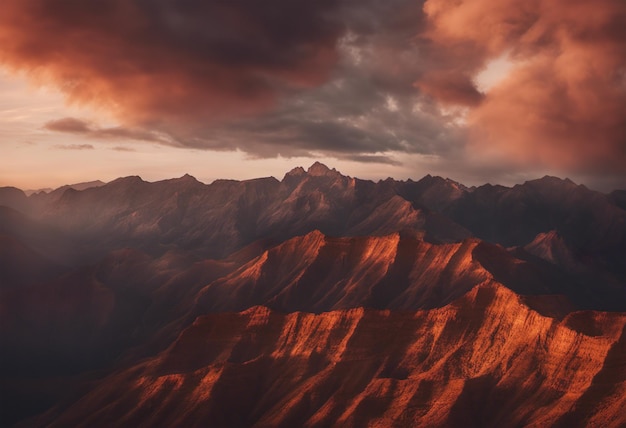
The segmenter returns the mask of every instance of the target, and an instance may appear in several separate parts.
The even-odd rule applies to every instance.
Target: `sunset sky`
[[[349,175],[365,178],[420,178],[426,174],[443,175],[470,185],[488,182],[509,185],[548,174],[567,177],[596,189],[626,188],[626,0],[426,0],[89,0],[2,0],[0,10],[0,184],[32,189],[99,179],[106,182],[120,176],[139,175],[150,181],[190,174],[207,183],[217,178],[242,179],[272,175],[278,178],[294,166],[308,166],[317,159]]]

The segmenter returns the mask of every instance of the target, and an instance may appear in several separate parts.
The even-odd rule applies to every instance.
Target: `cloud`
[[[50,131],[79,134],[89,137],[99,139],[110,139],[114,140],[125,139],[165,143],[169,143],[170,139],[166,136],[155,131],[149,131],[141,128],[133,129],[126,128],[121,126],[105,128],[101,128],[94,125],[87,121],[70,117],[49,121],[44,124],[43,128]]]
[[[432,73],[425,73],[415,84],[422,92],[436,99],[443,104],[459,105],[466,106],[476,106],[482,101],[483,96],[472,81],[466,74],[456,71],[439,71]]]
[[[337,43],[337,62],[328,80],[314,87],[292,93],[280,99],[273,108],[249,117],[240,117],[202,128],[195,128],[192,136],[180,129],[169,128],[168,133],[187,146],[219,150],[238,149],[256,157],[285,157],[325,155],[343,159],[349,156],[367,162],[371,160],[370,156],[381,156],[390,159],[390,152],[451,155],[462,148],[462,132],[456,124],[457,114],[440,110],[414,86],[415,76],[421,73],[423,66],[419,48],[414,39],[422,16],[421,4],[405,0],[391,0],[387,2],[367,1],[349,3],[349,10],[342,10],[341,18],[345,24],[345,32]]]
[[[399,166],[403,163],[388,156],[382,155],[348,155],[346,156],[340,157],[340,159],[354,161],[364,163],[370,163],[383,164]]]
[[[445,0],[301,0],[238,0],[227,2],[215,0],[111,0],[86,3],[80,0],[5,0],[0,18],[0,64],[28,73],[33,80],[58,86],[72,102],[97,105],[115,114],[120,126],[104,128],[71,117],[44,124],[46,130],[79,134],[96,139],[151,141],[166,145],[209,150],[240,150],[252,157],[328,156],[365,162],[392,162],[403,154],[433,156],[453,168],[501,174],[545,169],[590,176],[626,176],[626,4],[623,0],[527,0]],[[491,83],[478,77],[495,61],[505,62],[504,73]]]
[[[64,150],[94,150],[94,146],[90,144],[70,144],[64,145],[58,144],[60,145],[55,145],[54,148]]]
[[[115,146],[110,149],[112,150],[122,152],[135,152],[136,150],[132,148],[124,146]]]
[[[262,4],[252,0],[225,1],[115,0],[89,5],[77,0],[8,0],[0,17],[0,61],[15,69],[26,70],[34,80],[60,87],[72,102],[96,104],[114,113],[121,126],[103,129],[70,117],[45,124],[47,130],[78,133],[95,138],[122,138],[151,141],[178,146],[216,150],[241,150],[255,156],[294,156],[323,152],[330,155],[383,153],[389,151],[432,152],[434,141],[442,142],[445,132],[436,131],[435,117],[419,117],[413,110],[419,93],[412,85],[419,65],[418,54],[411,40],[422,17],[421,4],[406,0],[382,2],[371,0],[271,0]],[[390,98],[403,105],[394,112],[385,109]],[[382,117],[393,118],[389,124],[382,123]],[[442,143],[443,150],[451,144]]]
[[[244,0],[225,2],[217,0],[154,0],[112,0],[87,3],[81,0],[5,0],[0,17],[0,61],[14,68],[28,71],[32,77],[59,86],[73,102],[97,104],[111,110],[128,125],[136,126],[164,122],[192,122],[201,118],[204,122],[235,114],[250,114],[272,103],[280,90],[315,85],[325,78],[335,61],[335,43],[343,25],[334,19],[339,0],[270,0],[263,2]]]
[[[44,129],[45,129],[57,132],[76,133],[87,133],[91,132],[89,125],[84,121],[74,118],[69,117],[51,121],[44,124]]]
[[[496,3],[484,0],[427,0],[424,6],[429,26],[422,35],[430,45],[431,72],[417,80],[416,85],[441,103],[471,106],[466,118],[469,129],[470,143],[468,148],[470,155],[519,168],[541,165],[564,171],[587,173],[626,172],[626,16],[626,2],[619,0],[602,0],[591,2],[580,0],[538,0],[527,2],[507,0]],[[507,75],[484,94],[479,94],[473,79],[489,62],[507,54],[512,65]],[[428,78],[432,75],[453,76],[453,81],[433,81]]]

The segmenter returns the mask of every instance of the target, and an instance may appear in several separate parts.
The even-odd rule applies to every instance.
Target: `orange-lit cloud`
[[[424,93],[436,99],[442,103],[447,104],[467,106],[474,106],[480,103],[483,97],[467,74],[456,71],[437,71],[430,73],[425,73],[415,85]]]
[[[535,0],[524,2],[509,0],[495,2],[483,0],[427,0],[424,6],[429,25],[423,34],[430,44],[434,66],[431,73],[444,76],[454,75],[456,82],[433,82],[427,77],[416,82],[418,86],[441,102],[473,106],[466,118],[470,131],[470,151],[481,157],[519,167],[542,165],[565,171],[592,172],[609,171],[625,173],[626,169],[626,24],[626,2],[619,0],[601,0],[592,2],[581,0]],[[513,65],[507,76],[486,92],[479,101],[477,94],[464,100],[464,94],[471,94],[475,77],[487,63],[507,53]]]
[[[139,1],[116,0],[87,2],[80,0],[4,0],[0,17],[0,61],[12,68],[27,71],[34,79],[60,87],[73,102],[96,104],[114,112],[125,124],[142,125],[164,122],[193,122],[199,119],[208,122],[225,117],[252,113],[273,103],[278,91],[286,88],[311,86],[324,78],[335,61],[334,45],[341,27],[331,19],[337,2],[332,0],[294,2],[286,0],[263,2],[244,0],[231,2],[191,0],[182,2],[169,0]]]

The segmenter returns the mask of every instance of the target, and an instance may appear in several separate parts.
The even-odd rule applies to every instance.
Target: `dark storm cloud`
[[[377,159],[386,163],[398,161],[379,154],[387,152],[433,154],[449,155],[462,149],[462,132],[456,124],[454,113],[443,114],[431,100],[423,97],[414,85],[415,77],[421,73],[422,62],[415,36],[417,25],[423,18],[420,4],[403,0],[385,2],[363,2],[343,5],[341,11],[346,31],[337,41],[337,60],[333,70],[325,82],[304,91],[293,91],[283,98],[270,110],[248,118],[240,118],[204,128],[195,128],[191,134],[182,129],[170,129],[177,139],[190,146],[217,149],[237,148],[258,157],[315,155],[322,154],[371,162]]]
[[[172,121],[179,122],[209,121],[227,115],[255,112],[271,103],[276,96],[277,87],[309,87],[323,80],[335,61],[335,43],[343,27],[335,18],[337,0],[269,0],[262,2],[251,0],[215,1],[193,0],[178,1],[172,0],[4,0],[0,17],[0,60],[11,67],[28,71],[35,78],[58,85],[72,100],[103,105],[119,115],[121,119],[134,125]]]
[[[49,130],[78,133],[95,138],[123,138],[154,141],[172,145],[219,150],[239,149],[256,156],[328,154],[372,161],[382,152],[445,153],[458,143],[450,129],[441,129],[448,120],[439,113],[425,115],[415,110],[421,96],[413,84],[420,71],[420,57],[414,38],[424,17],[420,3],[406,0],[377,1],[330,0],[210,1],[144,1],[10,0],[0,20],[0,59],[11,67],[28,70],[34,78],[57,84],[73,101],[100,104],[114,113],[123,126],[105,129],[67,117],[44,125]]]
[[[408,83],[405,92],[394,92],[377,84],[375,75],[354,73],[350,79],[339,77],[320,87],[285,101],[273,111],[248,120],[237,120],[219,127],[214,127],[196,132],[197,140],[187,142],[200,148],[209,145],[216,149],[238,148],[259,157],[284,156],[303,156],[324,153],[344,159],[350,157],[370,162],[378,158],[390,163],[389,157],[367,157],[374,154],[389,152],[451,155],[461,147],[462,131],[452,123],[444,128],[440,125],[445,121],[451,122],[454,118],[443,116],[429,101],[421,100],[416,90]]]

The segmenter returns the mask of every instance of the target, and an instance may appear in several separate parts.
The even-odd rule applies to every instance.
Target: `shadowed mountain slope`
[[[579,275],[570,274],[543,260],[531,257],[521,258],[499,246],[482,242],[474,238],[452,244],[431,244],[413,235],[396,233],[391,235],[375,237],[333,238],[316,231],[304,236],[293,238],[267,250],[232,273],[211,283],[202,289],[197,298],[200,311],[239,311],[255,305],[263,305],[283,312],[298,311],[319,312],[364,306],[369,308],[412,310],[442,306],[457,298],[478,284],[495,279],[521,295],[562,295],[571,303],[568,308],[611,310],[626,310],[626,290],[617,284],[587,280]]]
[[[303,313],[279,314],[258,306],[240,313],[208,315],[197,319],[166,351],[151,359],[105,378],[95,389],[67,408],[56,408],[39,421],[51,421],[53,426],[163,425],[168,426],[419,426],[567,426],[574,417],[577,425],[621,426],[626,420],[621,408],[624,403],[626,363],[620,359],[624,351],[626,316],[587,312],[573,314],[561,322],[542,316],[526,307],[514,293],[495,284],[477,287],[444,308],[418,312],[396,312],[356,309],[315,315]]]

